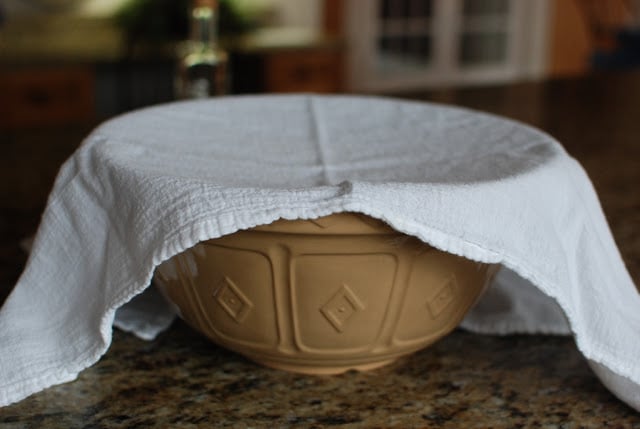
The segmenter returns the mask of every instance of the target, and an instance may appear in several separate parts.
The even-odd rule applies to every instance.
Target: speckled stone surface
[[[543,336],[483,336],[457,331],[431,347],[375,371],[327,377],[297,375],[258,366],[233,353],[218,348],[180,322],[150,343],[115,330],[112,347],[96,365],[82,372],[76,381],[48,389],[9,407],[0,408],[0,428],[96,428],[295,427],[314,428],[329,427],[362,428],[390,427],[479,428],[640,428],[640,415],[619,401],[603,387],[587,366],[571,338]],[[504,115],[540,127],[555,136],[584,166],[594,183],[622,255],[637,286],[640,282],[640,73],[594,76],[582,79],[416,94],[411,97],[467,106]],[[15,248],[21,229],[37,223],[37,215],[30,221],[18,212],[3,212],[0,225],[10,232],[2,242],[0,289],[9,290],[6,282],[24,261]]]
[[[113,346],[100,362],[82,373],[77,381],[49,389],[15,405],[0,410],[0,424],[4,428],[58,427],[113,428],[140,427],[164,428],[223,427],[423,427],[466,428],[561,427],[565,428],[640,427],[640,416],[614,398],[595,378],[569,337],[495,337],[456,332],[435,345],[384,368],[364,373],[350,372],[339,376],[323,377],[299,375],[260,367],[234,354],[218,348],[183,324],[179,323],[155,341],[148,343],[121,332],[115,332]]]

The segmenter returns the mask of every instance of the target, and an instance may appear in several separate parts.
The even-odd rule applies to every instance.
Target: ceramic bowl
[[[398,232],[378,220],[356,213],[340,213],[312,220],[284,220],[203,242],[163,263],[156,272],[156,283],[189,324],[220,345],[270,367],[311,374],[333,374],[352,369],[363,370],[379,367],[427,346],[453,330],[482,293],[495,271],[495,266],[479,263],[435,249],[415,238]]]

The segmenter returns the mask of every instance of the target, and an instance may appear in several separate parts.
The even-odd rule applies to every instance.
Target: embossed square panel
[[[374,343],[380,332],[386,313],[387,303],[391,294],[396,268],[396,260],[393,255],[381,253],[369,254],[305,254],[293,258],[291,286],[292,300],[292,313],[294,320],[294,335],[296,344],[300,349],[310,352],[345,352],[363,348]],[[379,268],[372,273],[371,266]]]
[[[220,305],[237,323],[242,323],[253,307],[253,304],[228,277],[225,277],[221,283],[216,289],[215,298]]]
[[[352,317],[356,313],[365,309],[365,307],[360,300],[349,287],[345,283],[337,292],[321,309],[322,313],[328,321],[339,332],[343,332],[347,323]]]
[[[434,319],[438,317],[447,306],[452,303],[455,299],[458,287],[457,286],[457,281],[455,276],[451,275],[437,290],[436,294],[427,301],[427,306],[431,315]]]
[[[447,254],[435,251],[431,251],[420,254],[414,261],[402,309],[394,337],[394,341],[399,344],[417,344],[428,341],[455,327],[466,310],[477,296],[464,288],[473,280],[473,275],[479,272],[475,269],[476,263],[469,260],[452,258]]]
[[[200,265],[198,276],[193,282],[194,292],[194,302],[200,310],[200,322],[222,339],[230,343],[252,344],[258,347],[276,344],[279,338],[275,316],[272,310],[274,306],[273,278],[269,259],[261,253],[247,250],[233,249],[207,244],[205,248],[207,262]],[[214,311],[206,311],[207,307]],[[247,265],[253,268],[246,269]]]

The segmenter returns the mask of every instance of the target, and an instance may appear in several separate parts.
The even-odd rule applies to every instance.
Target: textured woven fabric
[[[573,333],[579,350],[590,360],[608,388],[639,410],[640,298],[616,248],[593,189],[581,167],[549,136],[525,125],[477,112],[428,104],[369,97],[297,96],[234,97],[162,105],[121,116],[98,127],[62,168],[46,208],[26,270],[0,312],[0,405],[8,404],[54,384],[71,380],[83,369],[96,362],[109,346],[117,309],[117,325],[150,339],[169,324],[173,316],[169,307],[146,292],[156,265],[199,242],[283,218],[311,218],[343,211],[363,212],[438,248],[482,262],[502,263],[503,269],[492,288],[463,323],[474,331],[505,334],[512,332]]]

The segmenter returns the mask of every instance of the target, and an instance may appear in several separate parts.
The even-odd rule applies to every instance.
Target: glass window
[[[379,5],[379,26],[381,30],[378,42],[380,68],[384,70],[401,70],[403,66],[412,67],[419,65],[423,66],[429,62],[432,53],[431,22],[433,10],[433,0],[380,0]]]
[[[507,34],[502,32],[495,33],[464,33],[461,38],[460,55],[459,59],[461,64],[466,66],[471,65],[503,62],[506,60],[507,48]]]
[[[508,13],[509,5],[508,0],[464,0],[463,7],[463,15],[468,16],[497,15],[503,15]]]

